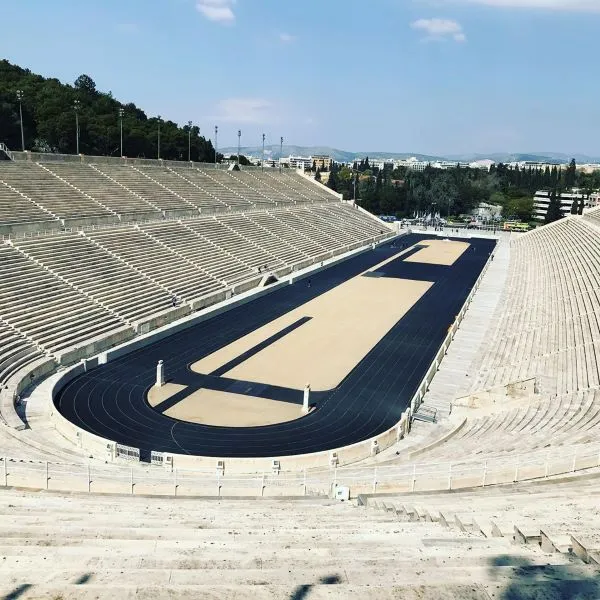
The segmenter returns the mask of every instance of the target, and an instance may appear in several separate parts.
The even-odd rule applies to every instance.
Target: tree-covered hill
[[[17,91],[22,91],[22,104],[25,144],[27,150],[58,153],[76,153],[76,139],[75,102],[79,104],[80,152],[84,154],[116,156],[120,155],[120,121],[119,110],[123,109],[124,156],[157,158],[158,117],[148,117],[145,112],[132,103],[123,103],[113,98],[112,94],[97,90],[93,79],[87,75],[82,75],[71,85],[67,85],[54,78],[45,78],[2,59],[0,63],[0,140],[14,150],[22,149]],[[160,121],[160,158],[175,160],[188,160],[189,126],[181,127],[171,121]],[[193,125],[191,133],[191,158],[195,161],[214,161],[214,148],[211,141],[199,136],[199,129]]]

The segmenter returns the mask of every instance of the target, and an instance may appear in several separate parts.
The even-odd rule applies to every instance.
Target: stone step
[[[385,587],[392,585],[430,585],[434,577],[436,581],[467,585],[475,582],[484,583],[506,584],[518,578],[526,561],[528,569],[537,569],[547,580],[564,576],[564,565],[548,565],[542,561],[514,560],[514,564],[493,566],[493,558],[488,565],[470,566],[467,559],[464,566],[449,567],[439,564],[437,568],[424,570],[417,564],[408,565],[404,568],[369,566],[362,567],[340,564],[338,568],[314,566],[308,570],[284,567],[273,569],[226,569],[227,585],[259,586],[264,585],[300,585],[331,577],[344,584],[380,586],[385,581]],[[122,587],[176,585],[210,586],[215,584],[215,578],[225,574],[224,570],[215,569],[201,570],[177,569],[96,569],[82,573],[81,569],[51,568],[42,572],[33,572],[28,569],[14,569],[6,573],[5,582],[19,585],[25,582],[32,584],[58,585],[68,583],[72,584],[85,577],[87,585],[113,585],[117,580]],[[586,565],[569,564],[569,573],[571,577],[585,578],[595,571]]]

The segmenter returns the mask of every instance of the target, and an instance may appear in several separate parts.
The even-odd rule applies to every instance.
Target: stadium
[[[4,597],[205,597],[301,598],[306,585],[312,597],[510,598],[515,589],[557,597],[596,597],[600,544],[598,530],[600,386],[598,356],[600,349],[600,210],[589,210],[527,233],[406,230],[380,220],[298,171],[246,167],[228,170],[215,164],[8,152],[0,165],[0,324],[2,560]]]

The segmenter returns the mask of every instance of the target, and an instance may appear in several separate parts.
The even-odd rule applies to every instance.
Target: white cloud
[[[218,104],[218,114],[215,119],[222,122],[247,123],[254,123],[258,124],[272,122],[274,118],[273,112],[274,108],[273,104],[268,100],[259,98],[229,98],[220,101]]]
[[[427,36],[426,39],[433,40],[439,40],[452,39],[457,42],[465,42],[466,38],[461,25],[455,20],[434,18],[432,19],[419,19],[411,23],[411,27],[416,30],[424,32]]]
[[[600,12],[600,0],[459,0],[464,3],[484,5],[493,7],[510,8],[537,9],[564,11],[595,12]]]
[[[294,36],[288,33],[283,32],[279,34],[279,38],[282,43],[290,43],[296,40],[296,36]]]
[[[235,0],[197,0],[196,6],[197,10],[209,20],[221,23],[229,24],[235,22],[235,15],[233,11],[233,5],[235,4]]]

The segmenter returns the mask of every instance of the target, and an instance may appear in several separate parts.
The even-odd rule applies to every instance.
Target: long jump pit
[[[222,377],[235,382],[236,392],[202,388],[191,392],[162,413],[177,420],[217,426],[240,427],[264,426],[293,420],[302,417],[302,406],[294,402],[275,400],[254,395],[251,391],[273,386],[301,392],[308,383],[312,391],[323,392],[336,388],[352,370],[418,301],[432,286],[434,282],[378,276],[378,269],[418,247],[418,251],[404,260],[429,264],[452,265],[470,245],[463,242],[428,240],[400,252],[379,264],[192,364],[190,369],[198,375]],[[149,403],[154,407],[185,391],[185,387],[174,382],[159,388],[152,388],[148,396]],[[293,285],[308,285],[305,279]],[[249,388],[239,394],[240,386]]]

